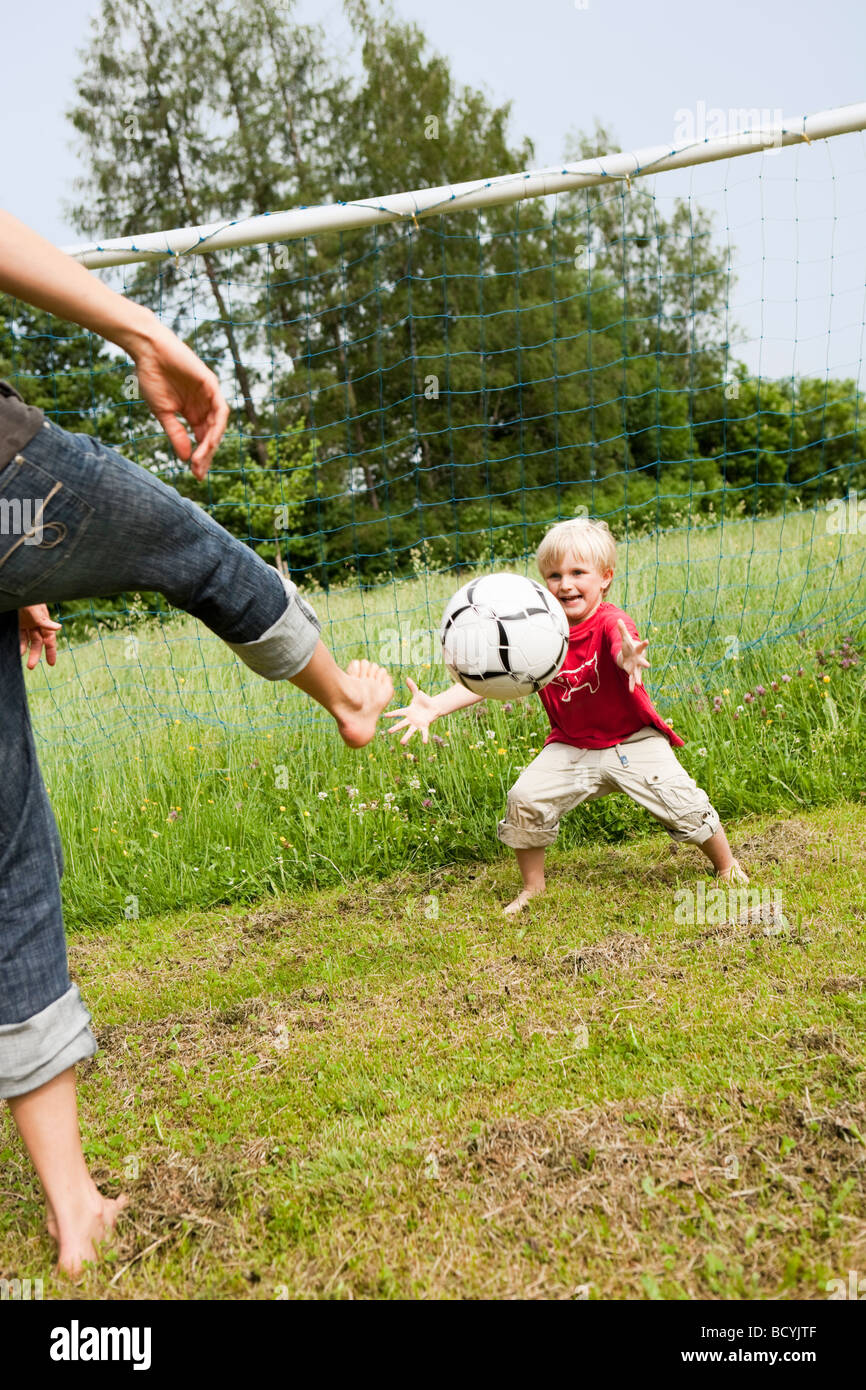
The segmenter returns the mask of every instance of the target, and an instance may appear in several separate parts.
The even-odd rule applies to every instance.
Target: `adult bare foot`
[[[61,1221],[49,1206],[48,1229],[59,1245],[57,1270],[75,1279],[83,1273],[84,1262],[95,1262],[98,1256],[96,1247],[114,1228],[119,1215],[128,1204],[128,1198],[124,1193],[116,1198],[106,1198],[94,1188],[94,1195],[83,1207],[65,1212]]]
[[[378,720],[385,707],[393,697],[394,689],[390,675],[384,668],[366,660],[352,660],[346,670],[347,684],[340,707],[333,711],[341,737],[347,745],[356,748],[364,747],[374,736]]]
[[[514,900],[503,909],[503,915],[513,915],[518,913],[524,909],[532,898],[542,894],[545,890],[543,886],[534,888],[526,888],[521,891]]]

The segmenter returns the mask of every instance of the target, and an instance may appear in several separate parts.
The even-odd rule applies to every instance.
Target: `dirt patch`
[[[820,835],[813,827],[798,819],[791,820],[774,822],[763,831],[741,843],[736,852],[738,857],[749,872],[767,864],[784,862],[793,858],[804,859],[807,851],[820,844]]]
[[[538,1297],[567,1296],[557,1289],[556,1258],[579,1231],[588,1265],[595,1256],[604,1269],[613,1252],[636,1296],[645,1296],[646,1276],[663,1281],[666,1267],[660,1255],[647,1263],[646,1230],[653,1229],[652,1250],[679,1249],[678,1277],[691,1296],[707,1296],[706,1286],[691,1272],[704,1264],[708,1249],[727,1244],[744,1286],[760,1289],[765,1296],[782,1296],[791,1236],[816,1206],[829,1208],[834,1200],[860,1223],[866,1209],[866,1145],[859,1139],[866,1124],[866,1104],[847,1106],[843,1112],[813,1110],[810,1102],[773,1105],[735,1091],[696,1103],[669,1094],[657,1103],[622,1103],[544,1118],[502,1118],[489,1123],[458,1152],[436,1154],[441,1180],[458,1185],[488,1231],[491,1244],[515,1239],[540,1261]],[[842,1259],[843,1235],[828,1241],[826,1260]],[[743,1245],[744,1212],[752,1226],[752,1242]],[[814,1297],[827,1296],[816,1287]]]
[[[570,951],[560,960],[552,965],[552,973],[573,978],[598,971],[602,974],[624,969],[644,959],[651,946],[643,937],[628,933],[619,933],[593,945],[581,946]]]
[[[842,977],[833,977],[825,981],[821,987],[821,992],[829,995],[845,993],[862,993],[866,988],[866,977],[852,976],[844,976]]]

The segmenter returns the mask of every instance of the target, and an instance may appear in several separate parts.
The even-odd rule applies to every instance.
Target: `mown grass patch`
[[[0,1123],[2,1276],[46,1278],[46,1293],[127,1298],[264,1297],[824,1298],[827,1280],[858,1266],[866,1239],[866,1104],[862,1039],[866,994],[866,807],[845,803],[789,819],[754,817],[731,826],[732,842],[758,885],[779,895],[786,921],[677,921],[677,892],[709,879],[697,850],[670,851],[665,835],[553,852],[548,894],[517,920],[499,914],[516,885],[510,861],[455,863],[292,893],[257,905],[128,920],[73,935],[71,964],[94,1016],[103,1049],[80,1073],[88,1157],[108,1191],[129,1190],[132,1207],[105,1264],[76,1290],[52,1277],[37,1188],[5,1112]]]

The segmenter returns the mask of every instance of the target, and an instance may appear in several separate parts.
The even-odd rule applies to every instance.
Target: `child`
[[[661,821],[673,840],[695,843],[707,855],[721,880],[746,885],[749,879],[732,855],[728,840],[710,801],[677,760],[671,745],[683,746],[683,740],[660,718],[643,687],[642,670],[650,665],[645,656],[648,641],[640,641],[633,620],[606,600],[616,564],[616,544],[605,522],[577,519],[556,524],[544,537],[537,553],[537,564],[548,588],[562,605],[570,625],[569,649],[561,672],[539,692],[552,726],[542,751],[522,773],[508,795],[506,815],[497,828],[500,839],[515,850],[523,884],[519,894],[503,911],[513,915],[545,889],[544,851],[556,838],[561,815],[581,803],[621,790]],[[402,717],[391,731],[408,730],[400,741],[405,744],[418,729],[427,743],[429,726],[435,719],[483,699],[458,684],[431,699],[409,679],[412,703],[386,717]]]

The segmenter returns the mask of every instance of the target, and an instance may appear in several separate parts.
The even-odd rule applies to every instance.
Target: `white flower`
[[[323,800],[327,799],[328,793],[325,791],[320,791],[318,794],[318,799]]]
[[[698,755],[703,757],[707,756],[707,752],[706,748],[702,748],[698,750]]]
[[[436,789],[431,787],[426,788],[427,794],[432,796],[436,794]]]
[[[384,802],[388,803],[392,802],[395,798],[395,793],[387,793],[384,797]]]
[[[737,708],[737,713],[741,713],[745,712],[745,707],[742,705],[738,705]]]
[[[779,703],[774,706],[775,710],[780,711],[784,711],[785,707],[782,703]]]
[[[495,731],[489,729],[485,731],[487,738],[491,739],[495,739],[496,735]]]
[[[358,788],[351,786],[346,786],[345,789],[350,799],[355,798],[358,794]]]
[[[421,784],[420,779],[416,777],[412,777],[409,782],[410,788],[416,789],[420,789]]]

